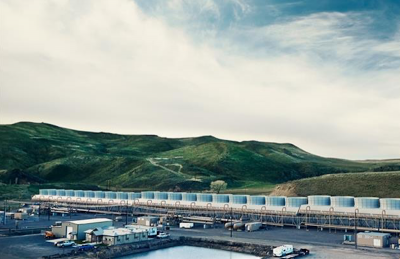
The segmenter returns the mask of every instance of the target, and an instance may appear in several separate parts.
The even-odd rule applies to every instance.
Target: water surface
[[[177,246],[179,247],[174,247],[152,251],[133,255],[121,257],[120,259],[182,259],[235,259],[256,259],[261,258],[256,256],[239,253],[221,250],[204,248],[199,247],[185,246]]]

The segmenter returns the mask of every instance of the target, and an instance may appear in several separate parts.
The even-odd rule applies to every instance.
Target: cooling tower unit
[[[95,195],[94,191],[84,191],[84,197],[89,198],[94,198],[95,196]]]
[[[330,196],[322,195],[315,195],[313,196],[308,196],[308,205],[313,206],[330,206],[330,202],[331,198]]]
[[[232,195],[232,203],[235,204],[247,204],[247,202],[248,196],[244,195]]]
[[[66,190],[66,196],[73,197],[74,197],[74,194],[75,196],[74,190]]]
[[[379,198],[375,197],[357,197],[359,198],[355,198],[355,207],[361,209],[367,209],[380,208],[380,205]]]
[[[253,205],[265,205],[266,201],[265,196],[250,196],[250,204]]]
[[[161,200],[167,200],[168,198],[168,193],[166,192],[158,192],[154,193],[154,199]]]
[[[350,196],[333,196],[335,197],[331,197],[331,206],[334,207],[354,207],[354,197]]]
[[[177,193],[172,192],[168,193],[168,199],[171,200],[178,201],[182,200],[182,193]]]
[[[47,189],[40,189],[39,192],[40,195],[48,195],[48,193],[49,193]]]
[[[183,193],[182,196],[183,201],[188,201],[193,202],[197,201],[197,194],[195,193]]]
[[[211,194],[197,194],[197,200],[200,202],[213,202],[213,195]]]
[[[117,199],[119,199],[123,200],[128,199],[128,194],[124,192],[117,192],[116,195]]]
[[[57,190],[57,192],[56,190],[57,196],[65,196],[66,194],[65,190],[59,189],[61,190]]]
[[[142,194],[142,199],[154,199],[154,192],[151,192],[148,191],[140,193]]]
[[[57,195],[57,190],[55,189],[49,189],[48,191],[48,195],[53,196]]]
[[[213,201],[215,203],[229,203],[230,199],[229,198],[230,195],[224,194],[214,194]]]
[[[380,208],[384,210],[400,210],[400,199],[398,198],[386,198],[384,199],[380,199]]]
[[[105,198],[108,199],[116,199],[116,193],[114,192],[108,191],[106,192],[105,193]]]
[[[300,207],[300,206],[308,203],[307,197],[287,197],[286,200],[286,207]]]
[[[142,194],[140,193],[129,192],[128,194],[128,198],[129,200],[133,200],[140,199],[142,196]]]
[[[266,196],[265,199],[265,204],[268,206],[285,206],[285,201],[286,197],[282,196]]]
[[[101,199],[105,198],[105,193],[102,191],[94,191],[95,197],[96,198]]]
[[[74,192],[74,196],[77,197],[84,197],[84,192],[81,190],[75,190]]]

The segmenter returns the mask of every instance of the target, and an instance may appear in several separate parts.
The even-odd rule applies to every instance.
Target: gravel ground
[[[172,236],[195,236],[200,237],[240,241],[278,246],[285,244],[292,244],[296,248],[306,248],[310,250],[312,254],[306,258],[337,259],[360,259],[385,258],[400,259],[400,250],[395,251],[387,248],[383,249],[363,248],[359,247],[356,251],[353,246],[343,245],[341,244],[344,232],[330,233],[327,231],[318,231],[314,229],[307,231],[303,229],[299,230],[291,228],[276,228],[272,227],[267,230],[263,230],[254,232],[233,232],[233,238],[230,237],[230,231],[222,228],[212,229],[202,229],[198,228],[192,229],[187,229],[171,228],[170,232]]]
[[[292,244],[297,248],[309,248],[312,254],[306,258],[311,258],[334,259],[338,258],[343,259],[360,259],[385,258],[400,259],[400,250],[361,248],[355,250],[354,247],[341,244],[344,232],[330,233],[327,231],[318,231],[314,229],[307,231],[303,229],[299,230],[292,228],[286,228],[272,227],[267,230],[263,230],[254,232],[233,232],[233,236],[231,239],[229,231],[220,226],[214,229],[204,229],[200,228],[188,229],[171,228],[170,232],[173,237],[184,236],[203,237],[208,238],[240,241],[278,246],[284,244]],[[45,242],[42,234],[6,237],[0,237],[0,258],[12,259],[21,258],[37,258],[44,255],[63,253],[63,249],[55,247],[50,243]],[[68,220],[70,219],[65,217],[52,217],[50,222],[47,218],[35,219],[31,219],[22,223],[20,227],[40,227],[52,225],[55,221]],[[71,218],[75,220],[88,218],[92,218],[95,216],[83,214]],[[117,222],[118,227],[126,222]],[[74,248],[65,248],[65,252],[69,251]],[[6,227],[13,226],[13,222],[11,222]],[[96,217],[105,217],[103,214]]]

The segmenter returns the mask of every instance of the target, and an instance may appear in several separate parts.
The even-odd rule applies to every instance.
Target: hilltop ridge
[[[400,170],[400,162],[396,160],[392,162],[375,160],[371,161],[355,161],[322,157],[309,153],[290,143],[278,143],[251,141],[234,141],[218,139],[212,136],[203,136],[191,138],[166,138],[153,135],[126,135],[100,132],[96,133],[69,129],[46,123],[22,122],[10,125],[0,125],[0,181],[6,183],[13,182],[16,176],[20,182],[43,183],[65,182],[94,184],[102,186],[110,185],[118,188],[170,190],[203,190],[208,188],[211,181],[218,179],[225,180],[230,188],[240,188],[250,186],[272,185],[289,181],[328,174],[355,172]]]

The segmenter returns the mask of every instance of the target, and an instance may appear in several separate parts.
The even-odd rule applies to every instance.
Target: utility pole
[[[355,245],[355,249],[357,249],[357,211],[355,211],[354,218],[354,231]]]
[[[3,223],[5,226],[6,222],[6,206],[7,200],[5,200],[4,203],[4,216]]]
[[[231,208],[231,228],[230,237],[234,236],[233,235],[233,208]]]
[[[48,207],[48,221],[50,221],[51,208],[49,204]]]
[[[128,207],[126,204],[125,208],[126,212],[126,224],[125,225],[129,224],[128,223]]]

